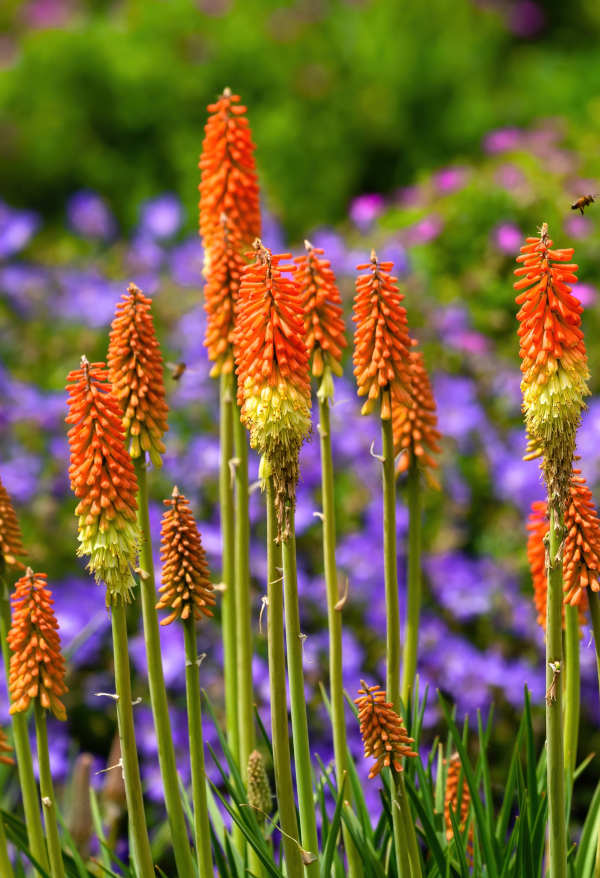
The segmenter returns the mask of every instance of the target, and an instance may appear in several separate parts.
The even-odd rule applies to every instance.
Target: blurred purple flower
[[[118,284],[102,276],[98,272],[93,270],[85,272],[74,269],[64,269],[59,272],[60,291],[55,303],[56,314],[63,318],[77,323],[94,327],[103,328],[110,323],[114,315],[115,307],[125,289],[125,284]]]
[[[157,272],[162,266],[165,256],[164,249],[152,238],[147,236],[139,235],[131,242],[127,255],[127,263],[129,270],[133,272],[138,276],[141,271]],[[141,286],[141,281],[136,275],[136,285]]]
[[[39,216],[31,211],[13,209],[0,200],[0,258],[6,258],[22,250],[28,243],[37,230],[40,224]]]
[[[484,137],[483,147],[486,152],[490,154],[500,153],[515,150],[520,146],[522,140],[523,132],[519,129],[515,127],[505,127],[490,132]]]
[[[509,29],[517,36],[525,38],[530,38],[536,36],[544,27],[546,21],[546,17],[543,8],[532,0],[518,0],[509,8],[508,23]]]
[[[598,290],[592,284],[586,283],[578,283],[573,285],[572,290],[572,295],[579,300],[584,307],[588,307],[593,305],[596,303],[598,296]]]
[[[564,223],[564,229],[567,234],[576,239],[581,239],[586,237],[591,233],[592,227],[592,223],[588,217],[579,215],[572,215],[567,218]]]
[[[425,244],[433,240],[439,236],[443,228],[443,222],[441,218],[433,214],[423,218],[405,231],[407,243],[411,245]]]
[[[191,237],[171,250],[169,256],[170,271],[174,281],[181,286],[185,286],[201,288],[204,284],[203,271],[204,252],[199,237]]]
[[[66,25],[72,13],[71,3],[66,0],[31,0],[26,5],[24,11],[24,16],[28,26],[34,29],[61,28]]]
[[[0,297],[4,295],[9,299],[20,313],[28,313],[34,306],[42,310],[46,303],[47,291],[52,282],[52,273],[32,264],[26,263],[9,263],[0,267]]]
[[[468,168],[460,166],[450,166],[452,167],[444,168],[435,173],[434,178],[434,182],[441,194],[448,194],[462,188],[466,183],[471,172]]]
[[[96,192],[89,190],[80,190],[70,197],[67,203],[67,217],[69,225],[77,234],[87,238],[97,238],[105,240],[110,238],[116,233],[116,221],[105,199]]]
[[[180,228],[182,220],[182,208],[178,197],[171,193],[166,193],[144,203],[141,208],[139,230],[141,237],[147,237],[160,240],[173,237]]]
[[[3,455],[1,476],[5,489],[15,502],[23,504],[29,502],[40,489],[39,478],[42,466],[41,458],[16,447],[4,451]]]
[[[485,413],[477,398],[476,386],[473,380],[465,376],[436,373],[433,378],[434,394],[438,408],[438,425],[442,435],[454,438],[460,446],[464,447],[473,431],[481,430],[486,421]]]
[[[523,188],[526,182],[526,178],[521,169],[511,163],[506,163],[499,166],[495,172],[494,179],[496,184],[509,191],[519,190]]]
[[[538,461],[523,461],[522,457],[525,451],[526,441],[525,431],[519,428],[510,434],[506,445],[499,443],[494,447],[491,443],[486,443],[486,449],[490,457],[493,477],[493,482],[497,496],[507,502],[517,504],[523,514],[528,513],[532,502],[538,499],[543,499],[544,495]]]
[[[265,245],[274,253],[279,253],[286,252],[287,248],[283,228],[279,220],[276,216],[263,206],[261,220],[261,239]]]
[[[511,223],[503,223],[495,228],[493,232],[493,240],[496,247],[502,252],[514,256],[518,255],[520,247],[523,241],[523,235],[520,229],[515,225]]]
[[[383,196],[376,193],[361,195],[354,199],[350,205],[349,214],[352,221],[359,230],[363,232],[367,231],[383,210],[385,202]]]

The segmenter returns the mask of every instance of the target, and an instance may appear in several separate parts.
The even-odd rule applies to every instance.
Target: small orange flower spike
[[[522,380],[523,406],[528,434],[533,444],[541,446],[544,456],[543,469],[550,497],[562,507],[566,501],[575,446],[575,436],[588,388],[586,383],[589,376],[584,338],[580,327],[582,307],[579,301],[571,295],[570,283],[576,282],[577,265],[571,263],[573,249],[552,249],[547,224],[543,224],[539,238],[528,237],[516,261],[523,265],[514,272],[520,279],[513,286],[520,292],[515,301],[522,307],[518,313]]]
[[[4,565],[14,566],[22,569],[24,565],[18,560],[18,556],[26,555],[22,543],[22,535],[16,514],[9,495],[0,479],[0,574]]]
[[[159,590],[161,597],[155,608],[172,610],[170,615],[161,621],[161,625],[167,625],[177,618],[184,620],[191,618],[198,620],[205,616],[213,616],[211,607],[215,604],[214,588],[210,580],[210,575],[205,551],[188,501],[175,485],[171,498],[163,502],[169,508],[163,513],[161,537],[162,585]]]
[[[207,282],[204,289],[204,306],[207,316],[207,326],[204,344],[207,348],[209,358],[214,364],[210,373],[211,377],[232,373],[234,366],[234,335],[235,313],[242,273],[247,261],[242,257],[243,244],[225,214],[222,214],[219,230],[212,238],[210,264],[206,270]]]
[[[347,345],[341,299],[335,276],[328,260],[319,258],[325,252],[320,248],[315,248],[305,240],[306,253],[294,259],[298,266],[298,282],[302,291],[304,314],[305,338],[309,359],[312,359],[312,375],[322,379],[319,395],[330,399],[333,395],[332,371],[337,376],[343,374],[341,361],[343,350]]]
[[[4,731],[0,728],[0,763],[7,765],[14,765],[15,763],[14,759],[9,754],[13,751],[7,736]]]
[[[415,741],[408,736],[400,717],[391,703],[385,701],[385,693],[376,685],[370,687],[362,680],[359,696],[355,701],[358,708],[358,717],[364,745],[365,758],[372,757],[376,760],[369,773],[369,779],[376,777],[384,767],[392,767],[398,772],[402,771],[401,758],[406,757],[416,757],[417,753],[410,748]]]
[[[299,287],[293,278],[284,277],[284,272],[294,274],[297,266],[279,264],[290,255],[274,255],[257,240],[254,245],[256,261],[244,269],[240,291],[235,337],[238,384],[238,401],[241,405],[241,420],[250,432],[250,444],[265,458],[273,477],[280,537],[287,538],[289,524],[286,510],[295,504],[295,489],[298,479],[298,455],[301,444],[310,432],[310,383],[308,355],[304,338],[304,323]]]
[[[533,501],[527,524],[527,529],[529,533],[527,545],[527,555],[532,578],[534,605],[537,612],[537,622],[545,632],[546,626],[547,598],[547,577],[545,556],[546,550],[544,541],[549,529],[549,522],[547,516],[547,501]]]
[[[462,788],[460,794],[460,814],[456,814],[459,806],[459,786],[461,770],[460,756],[455,752],[450,758],[447,768],[447,775],[444,802],[444,819],[446,827],[446,837],[449,842],[453,839],[454,834],[450,812],[450,808],[455,816],[461,834],[465,829],[469,813],[471,798],[469,788],[465,778],[463,776]],[[469,830],[468,850],[472,856],[473,832],[472,825]]]
[[[168,429],[167,419],[168,407],[166,403],[163,376],[163,361],[156,335],[151,310],[151,299],[145,296],[135,284],[131,283],[116,308],[116,314],[111,326],[108,359],[109,376],[113,391],[123,410],[123,424],[132,458],[144,457],[147,451],[155,467],[162,467],[162,455],[166,450],[162,437]]]
[[[392,418],[395,454],[400,455],[397,466],[398,474],[408,470],[414,459],[427,473],[438,465],[433,455],[440,453],[439,440],[441,435],[437,428],[437,419],[436,404],[421,351],[411,350],[409,356],[411,375],[411,400],[409,406],[394,401],[392,409]]]
[[[246,107],[240,104],[240,97],[227,88],[216,102],[208,106],[209,117],[205,129],[205,135],[199,166],[201,171],[200,196],[200,232],[210,265],[215,258],[212,252],[214,238],[220,234],[221,217],[224,213],[242,243],[248,247],[260,235],[261,227],[258,184],[254,158],[255,147],[246,115]]]
[[[391,419],[392,399],[406,405],[410,403],[411,380],[409,362],[410,339],[408,334],[406,311],[401,304],[404,297],[399,293],[395,278],[390,275],[393,266],[392,262],[379,262],[373,250],[370,262],[357,266],[357,270],[368,270],[368,274],[359,276],[356,281],[357,291],[354,302],[353,320],[356,324],[353,361],[359,396],[368,396],[361,413],[368,414],[373,410],[377,401],[381,400],[381,419]]]
[[[134,583],[131,569],[135,562],[138,544],[138,529],[136,521],[137,500],[137,481],[131,458],[126,449],[119,404],[112,392],[104,363],[90,363],[82,356],[81,367],[68,375],[69,413],[65,422],[71,425],[68,433],[71,455],[69,473],[72,491],[79,500],[75,513],[79,518],[79,555],[90,555],[88,569],[95,574],[97,581],[105,581],[107,588],[107,605],[118,600],[129,601]]]
[[[39,697],[41,706],[50,711],[60,720],[66,720],[66,710],[60,698],[68,690],[65,684],[65,663],[61,652],[58,625],[53,608],[53,600],[46,581],[46,574],[35,573],[29,567],[25,575],[18,580],[11,598],[12,610],[12,625],[7,637],[9,646],[13,654],[10,661],[9,688],[12,703],[10,709],[11,714],[27,710],[31,700]]]

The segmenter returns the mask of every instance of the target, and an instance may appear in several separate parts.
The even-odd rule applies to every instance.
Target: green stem
[[[289,878],[300,878],[303,874],[291,766],[285,665],[283,590],[280,546],[276,542],[277,526],[272,479],[267,478],[267,549],[268,649],[271,726],[275,783],[284,854]]]
[[[137,871],[137,878],[154,878],[154,870],[146,823],[134,728],[130,672],[126,624],[126,611],[123,602],[112,604],[111,614],[115,679],[117,699],[117,712],[123,772],[132,844],[132,852]]]
[[[331,715],[338,791],[341,787],[346,771],[347,749],[342,670],[342,607],[338,605],[340,598],[338,583],[336,560],[336,533],[333,468],[329,403],[326,398],[319,400],[319,426],[322,478],[323,532],[323,548],[329,634],[329,663]],[[362,872],[361,861],[346,824],[343,823],[343,834],[350,878],[358,878]]]
[[[564,757],[569,789],[572,787],[574,773],[576,766],[580,708],[580,646],[579,613],[578,607],[567,605],[565,609],[565,662],[566,668],[564,730],[565,737],[564,744]]]
[[[305,850],[315,855],[315,860],[306,866],[307,874],[318,874],[318,844],[308,731],[307,712],[303,668],[303,639],[300,625],[297,580],[294,510],[289,508],[289,537],[282,541],[282,552],[284,587],[287,655],[294,753],[302,845]]]
[[[560,676],[563,671],[562,632],[563,583],[561,546],[564,533],[563,515],[551,503],[549,532],[547,621],[546,630],[546,683],[547,687],[546,708],[547,779],[549,820],[549,878],[566,878],[567,873],[566,858],[565,792],[562,717],[562,680]]]
[[[50,767],[46,719],[46,714],[37,697],[34,702],[34,710],[37,744],[41,800],[43,808],[50,863],[50,871],[52,878],[64,878],[65,873],[56,814],[55,797]]]
[[[181,878],[193,874],[193,861],[186,826],[179,785],[162,662],[158,617],[156,606],[157,597],[153,559],[148,506],[147,469],[145,460],[141,457],[133,460],[138,482],[138,524],[141,536],[140,551],[140,562],[143,573],[140,577],[141,602],[151,704],[157,740],[159,764],[163,785],[166,810],[171,836],[177,871]]]
[[[213,878],[213,866],[211,854],[210,829],[207,804],[203,733],[202,728],[201,701],[198,674],[198,657],[195,628],[195,623],[192,617],[184,621],[186,696],[187,705],[194,821],[194,829],[199,878]]]
[[[0,874],[6,878],[14,878],[14,872],[9,857],[3,819],[0,819]]]
[[[421,497],[420,474],[416,459],[413,454],[408,474],[408,498],[409,520],[407,586],[407,613],[404,642],[402,674],[402,699],[406,710],[410,710],[410,700],[412,696],[417,666],[418,643],[421,600],[421,533],[422,529],[421,514]]]
[[[588,588],[588,601],[593,632],[596,656],[599,691],[600,691],[600,595]],[[593,878],[600,878],[600,834],[599,832],[597,843],[596,855]]]
[[[402,800],[405,794],[402,777],[400,773],[392,770],[394,798],[392,804],[392,818],[394,841],[394,847],[396,858],[399,878],[411,878],[411,870],[408,852],[407,836],[404,818],[404,810],[402,806]]]
[[[33,856],[43,869],[50,870],[39,806],[38,790],[34,774],[31,750],[28,733],[26,713],[20,712],[11,715],[13,738],[20,786],[23,803],[29,846]],[[11,613],[5,583],[0,582],[2,593],[0,600],[0,638],[2,645],[2,652],[8,686],[10,659],[7,637],[11,624]]]
[[[234,506],[232,476],[230,463],[233,457],[234,395],[233,378],[232,374],[222,374],[220,380],[220,457],[219,490],[222,542],[222,577],[225,588],[222,597],[222,612],[224,664],[226,730],[229,746],[235,760],[239,763],[238,689],[237,684],[236,640],[236,613],[234,587]]]

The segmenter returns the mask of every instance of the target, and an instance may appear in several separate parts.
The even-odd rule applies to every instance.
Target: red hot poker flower
[[[27,710],[32,699],[39,698],[42,707],[51,711],[60,720],[66,720],[66,710],[60,698],[68,690],[65,684],[65,663],[61,652],[57,621],[54,613],[51,592],[47,587],[46,574],[34,573],[29,569],[18,581],[11,599],[12,609],[12,624],[7,638],[9,646],[13,654],[10,661],[9,688],[12,703],[10,709],[11,714]]]
[[[240,97],[231,93],[230,89],[226,89],[215,103],[208,106],[209,117],[205,129],[205,135],[199,166],[201,170],[200,197],[200,232],[210,264],[215,260],[212,251],[214,237],[219,235],[222,213],[227,216],[240,241],[249,246],[260,233],[261,227],[258,184],[254,158],[255,147],[246,115],[246,107],[240,104]]]
[[[398,473],[408,470],[414,459],[427,473],[438,465],[433,455],[440,453],[439,440],[441,435],[437,428],[437,420],[436,403],[421,351],[411,350],[409,356],[411,375],[411,399],[408,405],[394,401],[392,409],[392,418],[395,454],[400,455],[397,467]]]
[[[592,494],[579,470],[574,468],[571,480],[567,509],[565,515],[566,536],[563,552],[563,585],[565,593],[565,603],[581,606],[589,588],[596,593],[600,590],[600,521],[593,502]]]
[[[464,831],[468,818],[471,798],[469,788],[464,776],[460,793],[460,814],[456,813],[459,806],[459,786],[461,771],[461,764],[459,755],[455,752],[450,758],[448,765],[444,802],[444,820],[446,827],[446,837],[449,842],[455,837],[450,812],[450,808],[455,816],[460,832]],[[473,831],[472,825],[469,830],[469,839],[468,846],[472,855]]]
[[[171,610],[170,615],[161,621],[161,625],[167,625],[177,618],[184,620],[191,618],[198,620],[205,616],[213,616],[211,607],[215,604],[214,588],[210,580],[210,574],[205,551],[188,500],[174,486],[171,499],[163,501],[168,508],[163,514],[161,536],[162,584],[159,590],[161,597],[155,608]]]
[[[5,732],[0,728],[0,763],[7,765],[14,765],[15,763],[13,759],[9,754],[13,751]]]
[[[385,693],[376,685],[370,687],[362,680],[359,696],[355,701],[358,708],[358,717],[363,740],[365,757],[372,757],[376,760],[369,773],[370,780],[378,775],[384,767],[392,767],[398,772],[402,771],[401,758],[406,757],[414,757],[418,755],[410,748],[415,741],[408,736],[400,717],[391,703],[385,701]]]
[[[117,305],[115,318],[112,322],[108,355],[109,374],[114,394],[120,402],[123,412],[123,422],[131,456],[137,458],[148,452],[155,467],[163,466],[161,456],[166,450],[162,438],[168,429],[167,418],[168,407],[165,400],[162,356],[155,332],[151,310],[151,299],[145,296],[133,282]]]
[[[377,401],[381,400],[381,417],[386,420],[391,417],[392,397],[404,404],[410,404],[410,382],[409,353],[411,342],[408,334],[406,311],[401,304],[404,297],[399,293],[395,278],[391,276],[392,262],[379,262],[373,250],[370,262],[357,266],[357,270],[368,270],[368,274],[359,276],[356,281],[353,320],[356,324],[353,361],[359,396],[368,396],[362,408],[362,415],[372,411]]]
[[[323,379],[322,386],[325,397],[333,397],[333,388],[330,371],[339,376],[342,372],[341,360],[344,349],[347,345],[341,299],[334,274],[328,260],[318,258],[325,253],[322,248],[315,248],[305,240],[306,253],[293,260],[299,265],[298,282],[302,291],[304,313],[305,339],[309,357],[312,361],[312,375]]]
[[[23,556],[25,552],[22,543],[21,531],[15,511],[8,493],[0,479],[0,573],[4,564],[23,568],[23,564],[18,560],[18,556]]]
[[[549,522],[547,516],[547,501],[533,501],[527,524],[527,529],[529,533],[527,545],[527,555],[532,578],[534,603],[537,614],[537,622],[545,631],[546,627],[547,595],[547,579],[545,555],[546,551],[544,540],[549,528]]]
[[[107,605],[116,600],[130,601],[130,590],[135,584],[130,570],[137,556],[138,532],[136,520],[137,500],[137,482],[131,458],[126,449],[120,407],[112,392],[104,363],[89,363],[83,356],[81,367],[68,375],[69,411],[66,421],[71,427],[68,433],[71,455],[69,473],[72,491],[79,500],[75,513],[79,518],[79,555],[90,555],[88,569],[95,574],[97,581],[104,581],[107,586]]]
[[[254,245],[257,261],[244,269],[240,291],[235,337],[236,347],[236,370],[238,378],[238,400],[241,404],[241,419],[250,432],[250,443],[266,459],[272,471],[280,531],[286,539],[288,525],[286,509],[295,503],[295,488],[298,478],[298,455],[300,447],[310,430],[310,383],[307,348],[304,339],[304,322],[299,288],[294,279],[285,277],[283,272],[294,274],[297,266],[279,264],[290,255],[274,255],[257,240]]]

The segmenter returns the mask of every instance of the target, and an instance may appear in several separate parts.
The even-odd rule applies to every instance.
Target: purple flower
[[[353,200],[350,206],[349,213],[351,219],[358,229],[363,232],[367,231],[374,221],[382,212],[384,205],[384,199],[382,195],[374,193],[359,196]]]
[[[345,273],[347,262],[346,245],[344,239],[336,232],[329,228],[325,227],[314,230],[307,238],[315,248],[322,248],[324,251],[324,257],[330,261],[332,269],[337,273]]]
[[[34,212],[11,209],[6,203],[0,202],[0,258],[6,258],[23,249],[28,243],[37,230],[40,224],[39,217]]]
[[[589,218],[581,215],[572,215],[565,220],[564,225],[565,232],[572,237],[576,239],[581,239],[587,237],[591,232],[592,228],[592,224]]]
[[[508,22],[509,29],[516,35],[525,38],[530,38],[536,36],[544,27],[546,20],[545,14],[543,8],[537,3],[531,1],[533,0],[519,0],[510,7]]]
[[[147,236],[139,235],[132,242],[129,250],[127,254],[127,262],[129,269],[137,275],[141,272],[149,271],[154,272],[158,271],[162,266],[165,256],[163,248],[152,238]],[[141,286],[142,282],[136,278],[137,285]]]
[[[181,286],[200,287],[204,284],[203,271],[204,252],[199,237],[191,237],[171,250],[169,257],[169,263],[171,274],[175,282]]]
[[[435,397],[438,409],[438,424],[442,435],[453,437],[462,447],[466,445],[472,432],[480,430],[486,421],[484,412],[477,398],[475,382],[466,376],[451,375],[436,373],[433,381]]]
[[[497,248],[502,252],[511,255],[517,255],[523,239],[522,231],[515,225],[511,223],[504,223],[496,227],[493,233],[493,240]]]
[[[153,239],[163,239],[173,237],[180,228],[182,220],[182,208],[179,200],[174,194],[166,193],[144,203],[141,208],[139,231],[142,237],[149,237]]]
[[[593,305],[596,303],[598,296],[598,290],[592,284],[586,283],[578,283],[572,286],[572,295],[579,300],[584,307],[588,307]]]
[[[463,187],[467,181],[470,173],[469,168],[458,166],[440,169],[434,176],[434,181],[440,193],[444,194],[448,194],[457,190]]]
[[[433,214],[425,217],[406,230],[406,237],[409,245],[426,244],[438,237],[442,231],[443,227],[443,222],[441,218]]]
[[[59,272],[60,292],[56,301],[56,313],[65,319],[93,327],[104,327],[111,322],[116,304],[125,288],[125,284],[117,284],[104,278],[96,271],[90,271],[86,272],[73,269],[66,269]]]
[[[515,165],[511,163],[506,163],[499,166],[496,171],[494,177],[495,183],[508,191],[520,190],[526,185],[526,178],[522,171]]]
[[[116,233],[116,223],[113,215],[105,199],[96,192],[89,190],[79,190],[67,201],[67,217],[69,225],[78,234],[87,238],[97,238],[105,240],[110,238]]]
[[[262,228],[261,233],[261,239],[265,245],[274,253],[280,253],[286,251],[286,245],[283,228],[276,216],[269,211],[263,206],[262,209],[261,224]]]
[[[494,130],[488,133],[484,139],[483,147],[486,152],[492,154],[516,150],[521,145],[522,137],[522,131],[515,127],[508,127]]]

